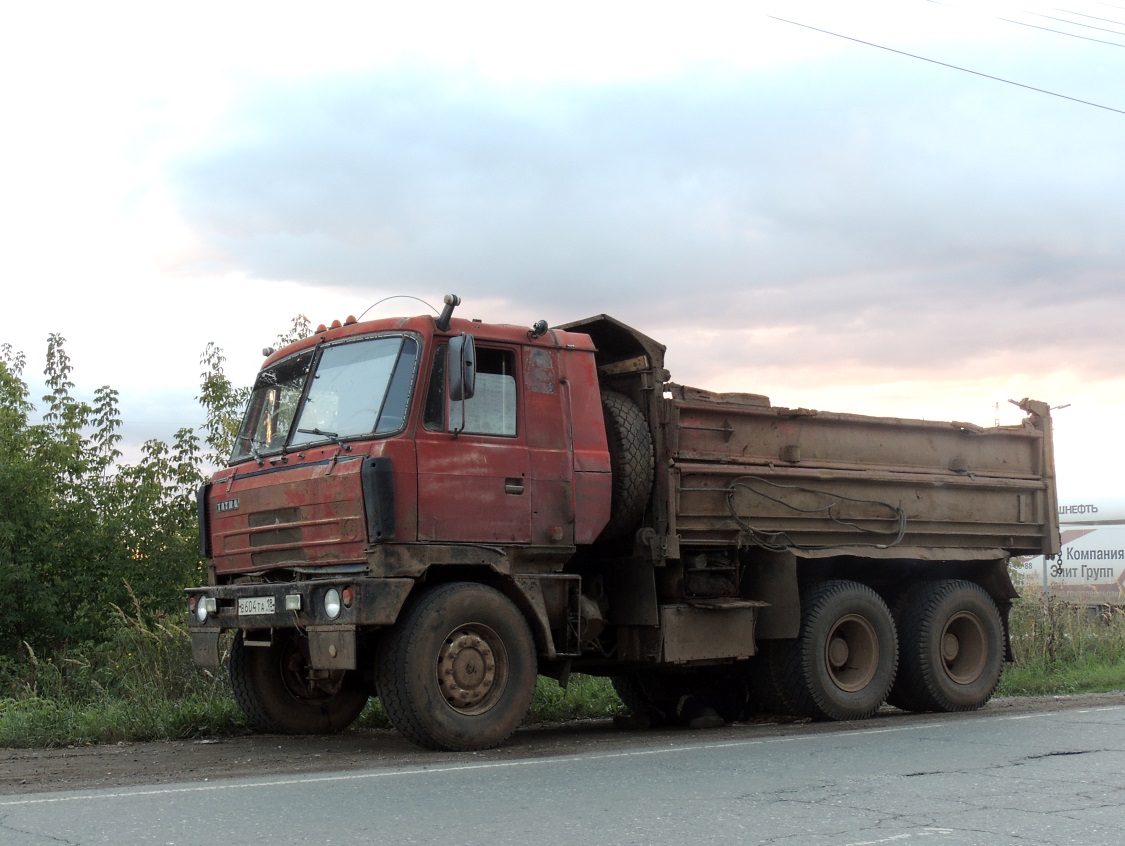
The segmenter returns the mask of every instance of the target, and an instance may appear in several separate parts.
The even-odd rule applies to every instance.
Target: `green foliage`
[[[205,368],[201,375],[200,393],[196,398],[206,411],[205,431],[207,444],[212,448],[206,457],[209,463],[214,465],[225,463],[232,452],[240,421],[240,416],[250,394],[249,387],[236,388],[225,374],[224,368],[226,361],[223,351],[213,343],[208,343],[200,362]]]
[[[621,712],[622,705],[608,678],[574,674],[569,679],[566,688],[561,687],[555,680],[545,677],[539,677],[527,720],[533,722],[556,722],[575,719],[606,718]]]
[[[189,635],[182,619],[160,613],[146,614],[135,604],[128,615],[113,607],[103,621],[102,639],[73,645],[44,658],[27,645],[19,656],[0,659],[0,715],[0,746],[44,746],[185,737],[246,731],[243,717],[232,700],[222,675],[196,668],[192,662]]]
[[[999,690],[1000,695],[1038,695],[1125,690],[1125,607],[1109,604],[1094,606],[1045,597],[1042,593],[1029,589],[1014,606],[1011,617],[1011,633],[1016,662],[1006,669]]]
[[[200,359],[204,369],[200,375],[201,381],[200,393],[196,398],[207,412],[204,427],[206,434],[205,440],[212,450],[205,455],[209,464],[216,465],[224,464],[233,451],[234,443],[251,390],[249,387],[236,387],[225,374],[226,357],[222,350],[213,343],[209,343]],[[277,349],[313,334],[312,327],[306,315],[298,315],[292,322],[290,329],[277,337]]]
[[[121,420],[116,390],[99,387],[91,404],[73,396],[72,366],[60,335],[49,336],[45,380],[48,389],[41,422],[31,422],[35,412],[23,374],[26,358],[6,344],[0,350],[0,500],[5,505],[0,511],[0,655],[13,656],[26,647],[46,655],[66,649],[69,644],[100,639],[111,608],[133,602],[128,585],[147,608],[169,610],[178,606],[184,585],[199,581],[202,573],[195,522],[194,492],[202,482],[202,459],[197,438],[190,429],[180,429],[171,447],[158,439],[145,443],[139,463],[121,466],[119,449]]]

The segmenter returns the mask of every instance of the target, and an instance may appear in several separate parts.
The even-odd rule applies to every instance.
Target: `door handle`
[[[524,485],[522,479],[516,478],[505,478],[504,489],[506,494],[517,495],[521,495],[524,491]]]

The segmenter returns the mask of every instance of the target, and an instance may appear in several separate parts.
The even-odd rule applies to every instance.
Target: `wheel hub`
[[[496,652],[487,634],[463,627],[451,633],[443,644],[438,661],[438,680],[442,695],[453,708],[464,713],[482,710],[490,705],[493,694],[498,694],[502,684],[498,684]]]
[[[952,616],[946,624],[941,635],[941,651],[942,665],[949,678],[955,682],[964,685],[973,683],[982,675],[988,662],[988,639],[983,622],[974,614],[967,612],[961,612]]]
[[[863,690],[873,679],[878,669],[880,654],[878,638],[871,622],[864,617],[855,614],[842,617],[834,625],[825,645],[825,663],[828,674],[834,684],[843,691],[851,693]]]
[[[281,658],[280,675],[282,683],[295,699],[311,700],[324,699],[332,696],[340,690],[343,678],[343,671],[316,671],[311,669],[309,659],[293,637],[285,646]]]

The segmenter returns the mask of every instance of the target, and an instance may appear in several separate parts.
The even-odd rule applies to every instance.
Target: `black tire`
[[[229,669],[233,696],[252,727],[258,731],[294,734],[328,734],[340,731],[353,723],[364,709],[369,697],[362,679],[355,671],[332,671],[323,679],[310,680],[308,655],[304,639],[292,632],[277,629],[269,647],[245,646],[242,632],[236,633],[229,659]]]
[[[648,719],[664,717],[657,712],[652,701],[638,680],[634,673],[610,676],[611,684],[622,703],[630,713],[636,717]]]
[[[506,740],[524,719],[535,690],[537,674],[536,654],[532,634],[517,607],[496,589],[473,583],[450,583],[423,594],[381,640],[376,651],[376,681],[385,713],[396,729],[415,744],[434,750],[463,751],[492,748]]]
[[[601,397],[612,472],[612,500],[610,520],[600,534],[599,541],[620,537],[637,528],[649,503],[654,479],[654,454],[651,434],[643,414],[634,402],[620,393],[602,390]]]
[[[907,626],[907,612],[915,604],[918,593],[932,589],[929,583],[920,583],[898,594],[891,603],[892,612],[899,638],[899,666],[892,688],[887,697],[887,703],[904,711],[926,711],[925,703],[918,701],[906,684],[904,668],[908,662],[910,649],[904,630]]]
[[[868,587],[852,581],[834,580],[815,585],[802,595],[802,623],[798,639],[774,642],[771,658],[773,673],[782,689],[783,697],[795,715],[827,720],[856,720],[869,718],[883,703],[894,681],[898,660],[897,638],[891,613],[877,593]]]
[[[960,580],[947,580],[919,586],[908,594],[905,600],[899,629],[902,655],[892,703],[907,710],[953,712],[979,709],[991,698],[1000,680],[1004,661],[1004,632],[1000,614],[988,593],[976,583]]]
[[[759,641],[757,654],[750,661],[748,672],[749,688],[748,708],[751,713],[766,714],[792,714],[792,708],[786,701],[774,672],[775,667],[771,657],[776,647],[776,641]]]
[[[744,663],[732,666],[680,671],[643,670],[611,677],[611,682],[620,699],[632,714],[658,723],[675,720],[685,697],[695,698],[703,705],[711,708],[728,723],[745,717],[749,695],[748,668]]]

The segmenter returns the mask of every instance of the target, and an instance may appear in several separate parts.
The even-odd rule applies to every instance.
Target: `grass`
[[[1045,597],[1042,593],[1028,590],[1012,609],[1011,626],[1015,663],[1007,667],[997,694],[1015,696],[1065,694],[1125,690],[1125,606],[1107,604],[1095,606]]]
[[[18,656],[0,657],[0,747],[43,747],[246,734],[249,730],[230,693],[222,672],[203,671],[192,664],[188,632],[182,621],[145,617],[138,606],[131,615],[119,612],[109,621],[104,642],[84,644],[44,659],[28,647]],[[1048,601],[1030,592],[1013,609],[1011,623],[1016,663],[1006,669],[997,694],[1013,696],[1064,694],[1125,690],[1125,609],[1107,606],[1093,615],[1083,606]],[[565,690],[552,679],[540,678],[527,721],[534,723],[606,717],[622,711],[620,702],[606,679],[575,674]],[[373,699],[357,723],[360,728],[389,728],[378,701]]]
[[[163,617],[147,618],[137,606],[130,615],[119,610],[108,624],[105,642],[84,644],[44,659],[27,645],[20,656],[0,658],[0,747],[48,747],[247,734],[250,730],[230,693],[223,670],[214,672],[194,667],[186,624]],[[553,679],[539,678],[527,720],[536,723],[609,716],[621,710],[620,702],[607,680],[575,674],[564,691]],[[361,728],[390,728],[378,700],[372,698],[356,725]]]

